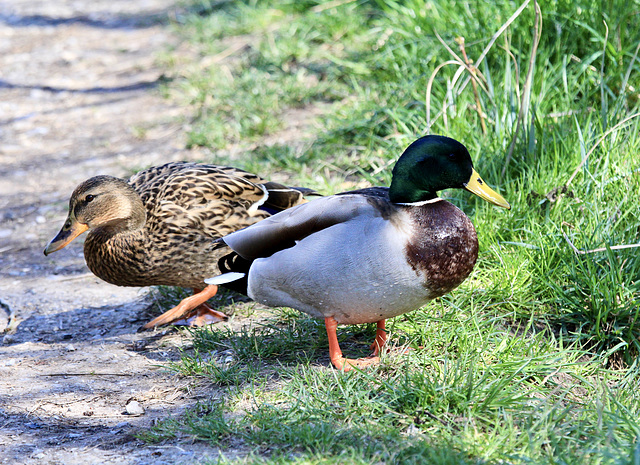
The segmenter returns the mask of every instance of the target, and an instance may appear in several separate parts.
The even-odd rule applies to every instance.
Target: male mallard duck
[[[162,285],[192,288],[196,294],[182,301],[178,306],[143,326],[145,329],[175,321],[197,307],[196,318],[191,320],[191,325],[203,325],[209,318],[218,321],[226,319],[226,315],[211,309],[205,302],[217,292],[217,286],[205,286],[204,279],[219,272],[217,265],[218,259],[230,252],[223,243],[217,243],[213,240],[263,219],[273,213],[303,202],[303,194],[310,190],[289,188],[276,183],[267,182],[255,175],[236,168],[183,162],[175,162],[143,170],[127,180],[109,176],[95,176],[80,184],[71,195],[68,216],[61,230],[44,250],[45,255],[60,250],[85,231],[90,230],[84,245],[84,254],[88,266],[95,275],[107,282],[122,286],[139,286]]]
[[[224,283],[243,278],[248,296],[266,305],[292,307],[324,320],[328,336],[330,357],[335,368],[348,370],[352,366],[362,367],[377,362],[380,349],[386,341],[385,320],[416,309],[457,287],[470,275],[477,258],[478,246],[476,232],[469,218],[459,209],[436,195],[437,191],[448,188],[463,188],[496,205],[509,209],[509,203],[485,184],[474,169],[468,150],[456,140],[441,136],[429,135],[416,140],[405,151],[394,166],[390,188],[374,187],[321,198],[279,213],[255,225],[221,238],[235,253],[223,258],[221,268],[230,272],[204,281],[210,283]],[[378,323],[372,358],[353,360],[343,358],[336,336],[337,324]]]

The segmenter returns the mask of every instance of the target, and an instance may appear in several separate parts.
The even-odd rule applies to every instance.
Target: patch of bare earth
[[[184,150],[184,109],[161,97],[159,87],[163,72],[154,61],[159,53],[176,41],[167,27],[175,3],[171,0],[0,0],[0,463],[121,464],[191,463],[219,455],[216,448],[203,443],[175,442],[154,445],[141,442],[134,435],[157,421],[176,415],[200,399],[218,396],[214,386],[191,385],[159,366],[179,356],[179,347],[190,342],[174,329],[152,333],[138,333],[136,328],[149,319],[152,299],[146,290],[116,287],[100,281],[87,271],[82,253],[81,240],[46,258],[42,249],[62,225],[70,192],[81,181],[96,174],[127,175],[134,169],[170,161],[203,159],[202,152]]]

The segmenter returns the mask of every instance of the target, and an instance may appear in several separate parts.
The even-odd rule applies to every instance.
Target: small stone
[[[145,414],[145,410],[139,402],[135,400],[130,400],[126,405],[126,411],[128,415],[140,416]]]
[[[71,344],[70,344],[66,346],[66,350],[69,352],[72,352],[78,350]]]
[[[407,428],[406,435],[411,436],[416,436],[421,434],[421,430],[414,424],[412,424]]]

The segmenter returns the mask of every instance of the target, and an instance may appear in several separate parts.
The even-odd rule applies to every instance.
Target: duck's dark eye
[[[87,203],[88,203],[95,199],[95,196],[90,194],[86,196],[85,201]]]
[[[453,159],[457,156],[456,155],[455,153],[451,153],[447,156],[451,159]]]

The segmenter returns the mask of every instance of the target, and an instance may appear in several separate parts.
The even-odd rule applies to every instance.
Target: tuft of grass
[[[631,364],[640,352],[639,340],[640,336],[640,284],[636,277],[640,276],[640,262],[636,254],[628,253],[622,256],[609,248],[598,257],[590,254],[571,256],[567,280],[561,285],[554,283],[550,284],[559,297],[560,304],[568,310],[559,317],[559,323],[565,326],[570,333],[571,337],[591,347],[596,352],[608,355],[616,355],[614,362],[621,358],[624,364]]]

